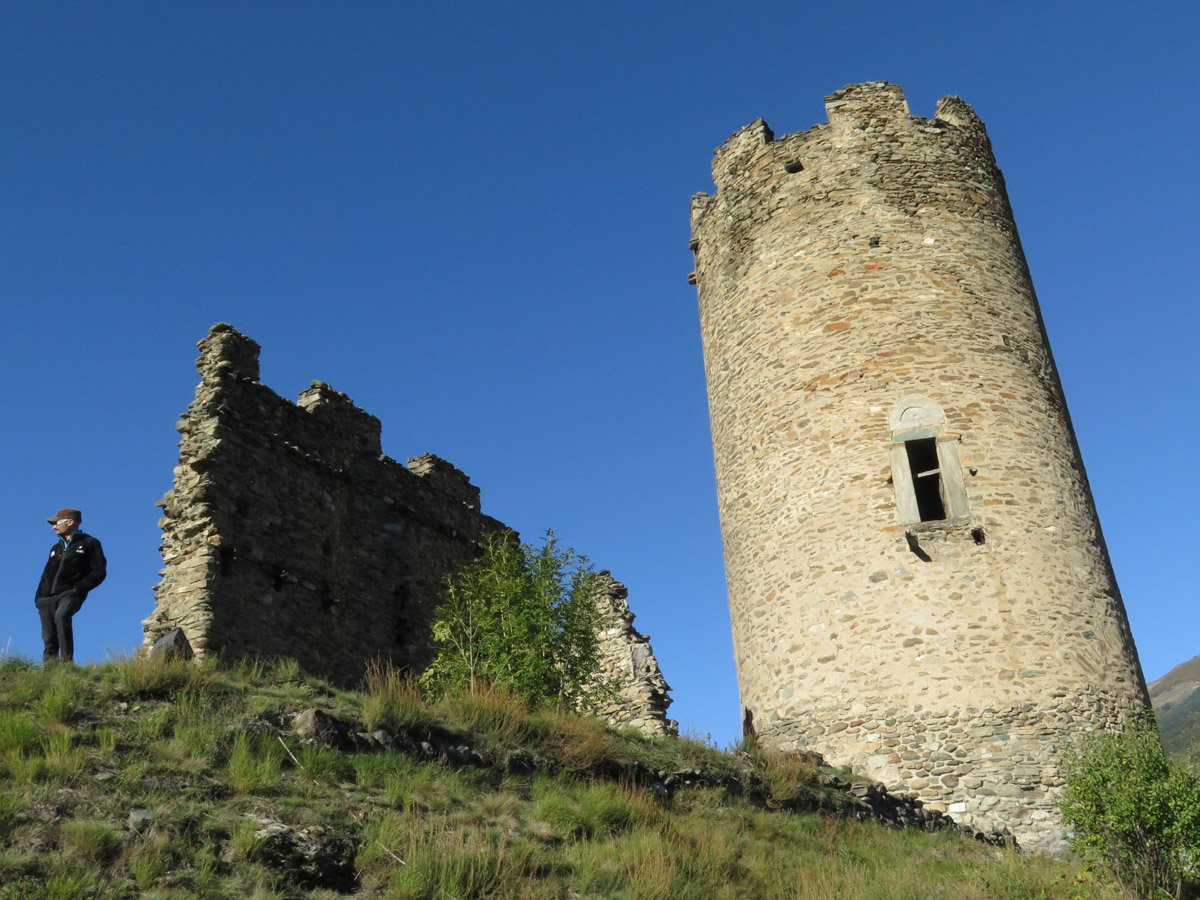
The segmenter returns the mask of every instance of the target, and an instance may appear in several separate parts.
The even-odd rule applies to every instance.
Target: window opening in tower
[[[907,453],[919,515],[922,522],[944,520],[946,516],[942,493],[942,481],[935,438],[927,438],[907,441],[905,447]]]

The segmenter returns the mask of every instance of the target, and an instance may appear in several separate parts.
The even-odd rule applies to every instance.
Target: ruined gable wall
[[[617,696],[600,707],[599,713],[612,724],[633,726],[648,734],[677,734],[677,723],[666,718],[670,689],[660,669],[647,637],[633,629],[634,616],[628,604],[626,587],[614,579],[608,571],[597,574],[597,605],[601,613],[608,621],[601,633],[601,677],[618,685]]]
[[[1115,727],[1145,703],[1145,687],[1001,176],[982,122],[961,99],[943,98],[932,121],[911,115],[899,86],[880,82],[846,87],[827,98],[828,123],[777,138],[761,119],[738,131],[718,150],[712,168],[718,192],[692,199],[693,241],[723,536],[741,700],[765,741],[814,749],[982,827],[1010,826],[1025,844],[1055,839],[1062,756],[1080,731]],[[945,519],[915,522],[905,513],[902,486],[914,493],[906,441],[936,443],[937,461],[921,467],[942,480]]]
[[[161,500],[164,568],[156,591],[157,607],[144,624],[146,647],[173,628],[181,628],[198,656],[295,658],[305,670],[346,685],[356,684],[370,660],[381,659],[419,671],[431,660],[430,618],[446,577],[476,559],[486,535],[507,530],[504,524],[480,512],[480,493],[458,469],[431,454],[415,458],[406,467],[381,454],[380,423],[330,386],[315,382],[294,404],[259,382],[258,345],[228,325],[217,324],[200,344],[200,379],[195,398],[177,426],[182,436],[174,486]],[[630,641],[658,667],[644,639],[630,628],[611,628],[601,636],[605,658],[631,656]],[[625,701],[607,712],[624,722],[648,723],[654,717],[643,702],[624,715]],[[665,721],[665,692],[656,715]]]
[[[163,580],[156,590],[159,606],[145,625],[148,643],[174,625],[182,627],[196,651],[228,657],[295,657],[306,670],[349,684],[360,678],[367,660],[379,658],[420,669],[430,659],[429,616],[445,576],[474,560],[482,536],[505,527],[479,511],[479,493],[461,472],[436,457],[419,457],[409,469],[380,454],[380,422],[326,385],[315,383],[294,405],[257,381],[257,344],[227,326],[218,325],[201,344],[200,381],[195,399],[179,424],[182,453],[174,487],[163,499]]]

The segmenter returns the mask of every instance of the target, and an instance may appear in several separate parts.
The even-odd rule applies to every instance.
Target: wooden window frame
[[[903,523],[912,525],[955,524],[970,521],[970,514],[956,436],[944,432],[945,417],[939,405],[925,397],[910,395],[896,404],[890,417],[892,447],[890,451],[891,475],[899,514]],[[922,474],[912,472],[907,444],[911,441],[935,440],[938,468],[925,474],[937,473],[945,519],[922,520],[914,480]]]

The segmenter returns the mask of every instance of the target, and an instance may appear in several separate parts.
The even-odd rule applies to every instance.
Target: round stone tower
[[[739,684],[746,722],[766,743],[814,749],[979,828],[1010,828],[1023,845],[1052,844],[1061,828],[1055,804],[1063,752],[1080,731],[1116,727],[1147,702],[1144,682],[1000,173],[982,122],[961,99],[943,98],[932,121],[911,115],[899,86],[878,82],[847,87],[826,98],[828,123],[777,139],[761,119],[740,130],[715,152],[715,194],[694,196],[691,216],[720,509]]]

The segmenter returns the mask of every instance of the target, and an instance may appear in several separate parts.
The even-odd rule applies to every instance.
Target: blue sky
[[[694,291],[687,283],[689,196],[711,189],[711,150],[758,115],[782,135],[824,121],[823,96],[848,83],[882,79],[903,84],[912,112],[931,117],[939,96],[960,94],[986,121],[1009,190],[1147,678],[1200,653],[1194,524],[1197,378],[1195,374],[1198,114],[1200,9],[1192,2],[1118,3],[564,3],[8,2],[0,18],[0,300],[5,322],[0,567],[7,581],[0,650],[37,657],[42,647],[32,594],[53,534],[43,520],[59,506],[79,506],[109,554],[111,575],[76,618],[78,658],[128,653],[140,640],[159,566],[156,500],[169,488],[177,453],[174,424],[194,392],[196,344],[214,321],[229,321],[263,345],[262,381],[292,399],[314,379],[327,381],[383,420],[385,452],[400,460],[430,451],[455,462],[482,490],[484,509],[532,539],[548,528],[628,585],[639,628],[651,635],[684,728],[727,744],[740,729]]]

